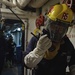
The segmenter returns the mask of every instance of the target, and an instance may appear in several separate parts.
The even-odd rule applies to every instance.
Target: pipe
[[[28,5],[34,8],[39,8],[47,2],[49,0],[31,0],[31,1]]]
[[[16,7],[16,2],[17,1],[13,0],[13,2],[9,2],[8,0],[2,0],[1,4],[2,3],[6,5],[6,6],[13,7],[13,8]]]
[[[20,17],[9,7],[8,7],[15,16],[24,24],[24,23]]]
[[[7,0],[4,0],[0,1],[0,2],[10,7],[14,7],[13,8],[17,6],[18,7],[21,9],[25,8],[26,4],[27,5],[34,8],[39,8],[47,2],[49,0],[14,0],[11,2]]]
[[[16,0],[17,4],[18,7],[22,9],[32,0]]]

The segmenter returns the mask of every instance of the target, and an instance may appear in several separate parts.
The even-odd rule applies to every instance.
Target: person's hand
[[[51,41],[47,36],[48,35],[42,35],[39,39],[37,43],[36,48],[34,48],[34,50],[30,52],[30,53],[25,56],[24,61],[27,67],[32,68],[36,66],[42,59],[43,58],[46,51],[52,46],[52,42]]]
[[[47,36],[48,35],[44,35],[40,37],[37,43],[36,48],[40,50],[44,50],[43,51],[47,50],[52,46],[52,42],[51,41]]]

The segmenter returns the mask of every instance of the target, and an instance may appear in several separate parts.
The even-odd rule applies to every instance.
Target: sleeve
[[[42,59],[44,55],[44,51],[43,50],[41,51],[36,48],[35,49],[25,56],[24,59],[25,66],[30,69],[33,69],[35,66],[36,68],[36,66]]]
[[[48,35],[44,35],[42,36],[41,36],[37,43],[37,46],[33,49],[34,50],[30,52],[24,57],[24,61],[26,65],[27,66],[31,68],[37,67],[35,66],[42,60],[45,53],[52,45],[52,44],[51,40],[46,36]]]
[[[37,39],[34,37],[32,37],[28,44],[25,52],[24,51],[24,56],[28,54],[30,52],[36,47]]]
[[[34,51],[32,50],[36,47],[37,39],[34,37],[32,37],[29,42],[27,46],[26,50],[23,54],[23,59],[24,59],[26,55],[30,53],[32,51]],[[26,68],[30,68],[28,67],[27,67],[25,63],[24,64],[24,65]],[[24,62],[24,60],[22,61]]]

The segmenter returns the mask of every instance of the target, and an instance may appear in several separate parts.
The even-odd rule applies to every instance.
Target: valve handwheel
[[[60,0],[60,3],[66,3],[71,9],[72,6],[72,2],[74,1],[70,0]]]
[[[60,4],[65,3],[71,8],[74,13],[75,11],[75,0],[60,0]]]

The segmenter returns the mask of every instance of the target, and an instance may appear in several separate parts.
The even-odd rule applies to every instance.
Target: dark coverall
[[[6,54],[5,56],[7,49],[7,42],[4,35],[2,34],[0,34],[0,75],[1,75],[1,74],[3,67],[5,58]]]
[[[44,58],[41,60],[42,61],[38,63],[37,66],[38,67],[35,67],[33,71],[33,75],[66,75],[66,70],[67,64],[70,68],[71,65],[75,65],[75,52],[74,48],[72,44],[66,35],[63,39],[64,41],[64,43],[60,45],[60,50],[59,48],[58,53],[53,59],[49,60],[48,60]],[[37,39],[34,37],[32,37],[27,47],[25,54],[27,54],[31,51],[36,47]],[[67,62],[67,56],[71,57],[70,58],[68,61],[70,62]]]

